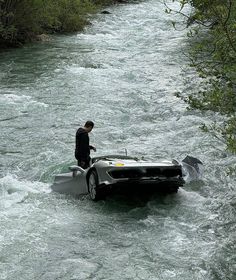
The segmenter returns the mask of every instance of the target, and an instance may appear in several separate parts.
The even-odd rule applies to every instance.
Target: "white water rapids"
[[[188,68],[186,30],[174,30],[170,21],[182,21],[179,16],[166,14],[162,1],[150,0],[135,4],[121,5],[109,8],[110,14],[100,14],[83,33],[53,37],[51,41],[26,46],[21,49],[0,52],[0,242],[0,280],[61,279],[65,280],[92,279],[100,280],[105,279],[192,280],[236,280],[235,227],[235,178],[228,170],[236,164],[235,157],[226,152],[224,142],[200,130],[201,123],[209,124],[215,120],[221,121],[221,117],[209,112],[187,110],[186,104],[174,95],[179,92],[185,95],[196,91],[197,77],[193,70]],[[74,140],[76,129],[88,119],[95,121],[95,127],[90,137],[91,141],[97,148],[97,155],[123,153],[126,148],[129,155],[153,159],[182,159],[188,154],[199,158],[204,164],[203,181],[187,184],[174,195],[152,197],[149,201],[118,199],[111,198],[97,203],[91,202],[88,197],[80,200],[50,192],[50,186],[54,175],[74,160]]]

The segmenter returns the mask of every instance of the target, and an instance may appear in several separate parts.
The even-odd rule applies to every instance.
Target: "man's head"
[[[89,133],[93,128],[94,127],[94,123],[91,121],[86,121],[85,125],[84,126],[85,130]]]

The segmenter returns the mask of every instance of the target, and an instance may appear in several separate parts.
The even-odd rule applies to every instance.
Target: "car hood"
[[[108,160],[96,162],[99,164],[114,167],[168,167],[175,166],[177,165],[169,161],[152,162],[142,161],[126,160],[116,159],[112,160]]]

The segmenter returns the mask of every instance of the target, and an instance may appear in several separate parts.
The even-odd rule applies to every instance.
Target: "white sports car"
[[[150,162],[132,157],[124,156],[110,155],[108,156],[103,156],[92,159],[91,166],[85,170],[78,166],[73,166],[69,167],[71,172],[57,175],[51,188],[55,191],[62,193],[78,195],[84,195],[89,194],[92,200],[97,201],[105,198],[105,197],[114,193],[131,194],[137,193],[162,192],[166,193],[177,192],[180,186],[181,186],[185,183],[184,176],[186,172],[186,168],[183,167],[183,163],[195,170],[198,170],[198,164],[202,164],[199,160],[192,157],[187,156],[181,163],[175,160],[170,161]]]

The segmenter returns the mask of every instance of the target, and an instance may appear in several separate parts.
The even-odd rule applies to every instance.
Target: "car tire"
[[[98,200],[102,199],[101,195],[98,189],[98,175],[96,171],[97,170],[92,170],[88,177],[88,190],[90,198],[94,201],[98,201]]]

